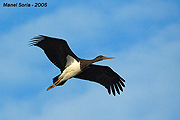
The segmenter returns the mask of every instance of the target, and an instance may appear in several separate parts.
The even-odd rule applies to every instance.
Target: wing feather
[[[67,60],[66,59],[67,55],[69,55],[76,59],[78,62],[79,60],[79,59],[72,51],[69,47],[66,41],[62,39],[54,38],[42,35],[40,35],[35,37],[31,40],[29,45],[32,46],[37,46],[44,50],[45,53],[51,62],[56,66],[61,69],[62,72],[65,68]]]
[[[117,93],[120,94],[119,88],[122,92],[123,91],[123,87],[125,87],[125,85],[126,84],[122,83],[126,81],[121,77],[109,67],[107,66],[103,66],[97,65],[91,64],[93,65],[89,65],[84,71],[74,77],[77,78],[78,78],[91,81],[96,82],[102,85],[107,89],[109,94],[111,94],[111,90],[112,92],[115,97],[115,89]]]

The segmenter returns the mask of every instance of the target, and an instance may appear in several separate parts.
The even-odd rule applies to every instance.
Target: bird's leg
[[[47,88],[47,91],[55,87],[55,85],[56,87],[59,82],[63,77],[60,77],[58,80]]]

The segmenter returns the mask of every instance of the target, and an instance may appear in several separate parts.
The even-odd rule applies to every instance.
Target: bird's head
[[[96,62],[107,59],[114,59],[116,57],[107,57],[101,55],[97,56],[94,60],[94,62]]]

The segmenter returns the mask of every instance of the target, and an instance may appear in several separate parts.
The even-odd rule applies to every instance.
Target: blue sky
[[[157,1],[143,0],[112,1],[104,0],[88,1],[82,0],[68,1],[54,0],[48,1],[42,0],[38,2],[47,2],[48,6],[45,8],[5,8],[1,6],[5,2],[13,3],[20,2],[29,2],[26,0],[0,0],[0,15],[0,74],[0,94],[1,98],[0,103],[0,119],[7,120],[17,120],[21,119],[30,120],[37,120],[41,119],[45,120],[54,119],[73,120],[71,119],[79,120],[83,119],[90,120],[94,119],[113,120],[121,119],[130,120],[179,120],[180,102],[180,93],[179,89],[180,81],[180,10],[180,2],[177,0],[155,0]],[[117,59],[102,61],[96,64],[111,66],[110,67],[126,79],[126,87],[121,95],[115,97],[107,93],[106,89],[98,84],[76,79],[69,80],[65,85],[46,92],[46,88],[52,84],[52,78],[56,76],[60,72],[47,58],[41,49],[34,47],[29,47],[28,43],[31,38],[40,34],[42,34],[66,39],[72,50],[81,58],[91,59],[100,54],[108,56],[113,56]],[[36,0],[31,0],[31,4],[37,2]]]

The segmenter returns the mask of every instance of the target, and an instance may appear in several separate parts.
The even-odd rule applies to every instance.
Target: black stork
[[[40,35],[31,39],[31,40],[29,44],[31,46],[37,46],[44,50],[45,53],[51,62],[61,70],[61,74],[60,74],[53,78],[53,84],[47,88],[47,91],[57,86],[63,85],[68,79],[72,78],[72,77],[91,81],[96,82],[102,85],[107,89],[109,94],[111,94],[111,90],[113,94],[115,97],[115,89],[118,94],[120,94],[120,89],[123,93],[123,87],[125,87],[125,86],[124,82],[126,81],[109,67],[107,66],[96,65],[92,63],[107,59],[114,59],[114,57],[105,57],[101,55],[100,55],[95,58],[91,60],[88,60],[82,59],[76,56],[69,47],[66,41],[62,39],[54,38],[42,35]]]

